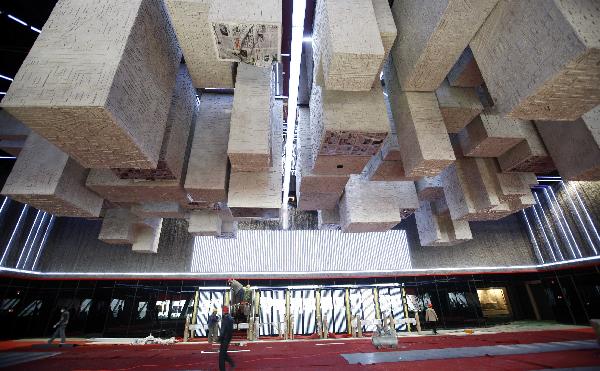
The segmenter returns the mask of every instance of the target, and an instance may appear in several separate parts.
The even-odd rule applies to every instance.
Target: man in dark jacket
[[[66,340],[65,335],[65,330],[67,325],[69,321],[69,313],[65,308],[61,308],[61,315],[60,319],[54,326],[55,330],[52,336],[48,341],[48,344],[52,343],[55,338],[60,335],[61,339],[61,344],[64,344]]]
[[[220,339],[219,364],[219,371],[226,371],[225,364],[225,360],[230,364],[232,368],[235,368],[235,364],[231,358],[227,353],[229,344],[232,338],[233,332],[233,326],[234,322],[233,319],[229,313],[229,306],[223,306],[222,311],[223,314],[221,322],[221,327],[219,341]]]

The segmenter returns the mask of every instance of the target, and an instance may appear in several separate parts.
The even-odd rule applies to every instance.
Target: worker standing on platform
[[[437,325],[438,317],[435,311],[432,307],[432,306],[431,302],[430,304],[429,302],[427,310],[426,308],[425,318],[426,322],[431,325],[433,334],[437,334]]]
[[[232,367],[236,367],[233,361],[227,352],[229,344],[232,338],[233,332],[233,319],[229,313],[229,306],[223,306],[222,310],[223,316],[221,322],[221,327],[219,341],[220,339],[219,364],[219,371],[226,371],[225,364],[226,360]]]
[[[59,321],[53,326],[55,330],[52,336],[48,341],[48,344],[52,343],[54,339],[60,335],[61,339],[61,344],[64,344],[66,340],[65,334],[65,330],[67,325],[69,321],[69,313],[65,308],[61,308],[61,316]]]
[[[238,304],[242,302],[244,298],[244,288],[242,284],[236,280],[234,279],[230,279],[229,278],[228,283],[231,287],[233,291],[233,297],[232,304]]]
[[[220,318],[217,313],[217,310],[218,309],[214,308],[212,313],[208,318],[208,344],[218,341],[219,332],[218,325]]]

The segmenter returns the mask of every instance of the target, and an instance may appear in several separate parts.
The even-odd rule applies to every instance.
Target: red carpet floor
[[[330,342],[322,341],[251,343],[244,347],[231,346],[229,350],[244,350],[230,355],[237,363],[237,370],[389,370],[415,369],[422,370],[535,370],[547,368],[568,367],[600,366],[600,350],[578,350],[520,355],[498,356],[391,363],[365,366],[347,364],[340,354],[375,351],[369,339],[357,340],[336,339]],[[199,344],[162,346],[150,345],[139,346],[123,345],[81,345],[74,348],[48,349],[62,353],[57,356],[14,366],[10,370],[76,370],[80,371],[89,370],[217,370],[217,354],[205,352],[218,351],[218,346]],[[404,337],[399,340],[399,350],[409,350],[492,345],[518,344],[595,339],[592,329],[579,330],[538,331],[462,336],[450,336]],[[0,342],[0,350],[21,351],[33,351],[29,342]]]

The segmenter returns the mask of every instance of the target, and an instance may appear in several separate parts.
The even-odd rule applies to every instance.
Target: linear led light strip
[[[41,210],[38,210],[36,214],[35,218],[30,228],[30,230],[27,236],[27,238],[21,250],[21,252],[17,261],[16,268],[19,268],[23,255],[29,244],[30,239],[34,229],[39,228],[39,219],[40,215],[43,215]]]
[[[24,205],[22,209],[21,213],[15,226],[13,230],[10,238],[0,261],[0,267],[3,265],[5,260],[8,255],[8,254],[11,249],[14,238],[22,223],[24,215],[26,214],[29,207],[28,205]]]
[[[16,22],[26,27],[28,27],[33,31],[39,33],[37,34],[41,33],[41,30],[33,26],[28,25],[27,23],[16,17],[9,14],[7,14],[7,17]]]
[[[560,230],[561,234],[562,240],[567,242],[567,247],[568,245],[572,257],[575,258],[582,257],[577,255],[566,232],[566,230],[563,226],[563,222],[559,216],[559,214],[547,191],[548,187],[544,187],[543,191],[546,201],[549,206],[554,219]],[[568,229],[568,224],[567,227]]]
[[[288,229],[288,215],[287,206],[289,194],[289,186],[291,175],[292,156],[294,137],[298,95],[300,69],[304,28],[304,21],[306,4],[306,0],[294,0],[292,14],[292,30],[291,53],[288,101],[287,133],[285,147],[285,162],[283,188],[282,213],[282,223],[284,229]]]
[[[49,232],[51,231],[54,224],[55,219],[55,215],[52,215],[44,233],[43,237],[33,262],[31,270],[35,270],[41,253],[45,246]]]
[[[570,243],[571,250],[574,254],[575,258],[579,257],[583,257],[583,256],[578,244],[575,239],[571,229],[566,218],[562,209],[557,199],[552,187],[547,187],[544,191],[547,197],[551,196],[552,200],[554,201],[554,209],[558,211],[558,213],[562,219],[562,224],[566,225],[566,230],[575,247],[577,254],[573,251]],[[552,205],[552,201],[551,202]]]
[[[576,216],[580,229],[582,229],[585,234],[587,242],[594,252],[594,254],[598,254],[590,235],[584,222],[572,199],[568,189],[565,184],[561,180],[560,184],[562,187],[569,203],[570,208],[572,213]]]
[[[35,245],[36,245],[36,241],[38,241],[38,236],[41,229],[43,229],[43,228],[45,224],[46,218],[49,214],[45,212],[43,212],[41,221],[40,222],[37,227],[34,237],[29,246],[29,248],[23,264],[22,268],[25,269],[29,260],[31,252],[32,252]]]
[[[361,271],[326,271],[304,272],[222,272],[220,276],[216,276],[215,273],[192,273],[158,272],[149,273],[141,272],[42,272],[4,267],[0,267],[0,272],[15,273],[42,277],[46,276],[83,277],[150,277],[154,276],[161,277],[172,277],[176,278],[181,277],[185,278],[192,277],[220,279],[234,275],[245,277],[253,276],[266,278],[276,276],[278,277],[322,275],[327,274],[332,275],[339,274],[354,275],[363,274],[371,276],[375,274],[388,274],[393,275],[417,273],[452,272],[503,271],[508,270],[512,271],[519,270],[530,270],[578,263],[600,261],[600,256],[593,256],[582,258],[541,264],[531,265],[498,266],[439,268],[414,268],[402,270],[383,270]]]

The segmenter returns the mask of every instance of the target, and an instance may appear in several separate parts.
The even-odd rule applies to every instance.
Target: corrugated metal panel
[[[376,233],[347,234],[334,230],[260,231],[252,230],[239,230],[236,239],[216,239],[212,237],[195,237],[191,271],[195,273],[230,273],[237,274],[263,272],[268,273],[304,273],[311,275],[322,273],[340,273],[411,270],[411,263],[405,230],[398,230]]]

